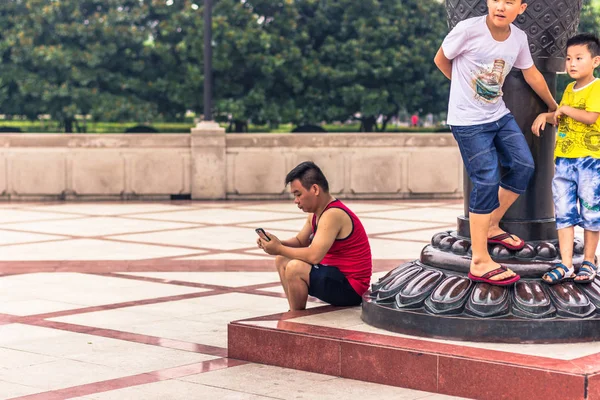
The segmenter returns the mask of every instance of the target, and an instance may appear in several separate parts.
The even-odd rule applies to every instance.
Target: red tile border
[[[205,354],[220,357],[226,357],[227,353],[227,349],[219,347],[188,342],[172,339],[158,337],[128,332],[74,324],[54,321],[40,320],[27,322],[27,324],[35,326],[91,335],[114,339],[167,348]]]
[[[124,272],[176,272],[180,271],[215,272],[256,272],[273,271],[273,261],[269,260],[172,260],[152,259],[148,260],[134,260],[126,261],[118,260],[82,261],[61,260],[53,261],[0,261],[0,273],[15,274],[42,272],[70,272],[93,273]]]
[[[226,357],[227,349],[219,347],[164,338],[109,329],[105,329],[92,326],[81,325],[48,320],[52,318],[96,312],[149,304],[154,304],[210,296],[227,293],[227,291],[216,291],[211,291],[139,300],[135,301],[97,306],[26,316],[16,316],[4,314],[0,314],[0,326],[12,323],[17,323],[91,335],[99,336],[138,343],[205,354],[220,357]]]
[[[122,279],[138,281],[157,283],[196,288],[206,289],[213,290],[229,290],[233,287],[222,285],[215,285],[196,282],[183,281],[179,280],[175,280],[164,278],[153,277],[137,275],[130,275],[122,273],[115,272],[101,273],[92,273],[87,274],[97,275],[107,277],[112,277]]]
[[[12,400],[61,400],[75,397],[92,395],[98,393],[121,389],[125,388],[193,375],[224,369],[246,364],[245,362],[237,360],[232,360],[225,358],[218,359],[161,370],[124,377],[66,388],[13,398]]]
[[[177,260],[170,258],[160,259],[124,261],[114,260],[86,261],[74,261],[70,260],[60,261],[0,261],[0,276],[30,273],[51,272],[105,273],[134,272],[269,272],[274,271],[274,260]],[[405,259],[392,259],[388,260],[376,259],[373,263],[373,272],[386,272],[409,260]]]
[[[16,322],[21,318],[18,316],[6,314],[0,314],[0,325],[8,324]]]
[[[4,225],[3,230],[24,233],[56,236],[56,239],[39,240],[30,242],[24,242],[0,244],[0,247],[27,245],[39,243],[82,239],[87,240],[100,240],[117,243],[146,245],[199,251],[201,255],[207,255],[225,253],[233,253],[249,255],[246,251],[256,250],[256,246],[226,250],[207,247],[165,243],[150,242],[142,240],[127,240],[121,237],[129,235],[136,235],[207,228],[214,227],[234,227],[244,229],[251,229],[247,226],[261,223],[265,221],[221,224],[198,222],[191,222],[168,220],[160,220],[132,217],[125,215],[91,215],[75,218],[68,218],[64,220],[74,220],[94,218],[118,218],[129,219],[160,223],[175,223],[191,225],[185,227],[157,229],[152,230],[119,232],[110,234],[86,236],[63,233],[52,233],[11,228],[5,225],[35,222],[45,222],[44,220],[36,221],[29,221],[11,222]],[[429,241],[399,238],[391,238],[383,236],[399,233],[407,233],[433,229],[446,230],[455,226],[439,221],[440,225],[424,228],[415,228],[369,234],[369,238],[425,244]],[[191,256],[193,255],[182,255],[154,258],[153,260],[173,259]],[[267,221],[272,222],[290,221],[291,217]],[[295,234],[298,230],[288,229],[277,229]],[[377,217],[368,217],[372,219],[388,220],[391,218]],[[397,221],[412,222],[424,222],[399,219],[393,219]],[[432,223],[437,221],[427,221]]]
[[[273,292],[261,290],[260,289],[275,287],[279,286],[280,282],[271,282],[253,285],[243,286],[224,286],[176,280],[171,280],[163,278],[149,277],[134,275],[130,275],[115,273],[90,273],[102,276],[107,276],[140,281],[159,283],[207,289],[225,293],[238,293],[251,294],[279,298],[286,298],[284,293]],[[319,302],[319,300],[309,296],[308,302]],[[215,294],[223,294],[221,293],[212,293]]]
[[[209,291],[153,298],[116,303],[73,309],[19,317],[13,317],[19,319],[13,322],[28,323],[35,320],[56,318],[61,317],[81,314],[99,311],[113,310],[123,308],[176,301],[212,296],[227,293],[227,290],[215,290]]]
[[[215,285],[202,283],[168,279],[165,278],[149,277],[141,275],[129,275],[121,273],[89,273],[92,274],[110,277],[115,277],[123,279],[135,280],[142,281],[175,285],[215,290],[240,291],[253,291],[266,288],[271,288],[280,285],[280,281],[276,281],[258,284],[242,286]],[[265,272],[275,272],[273,270]]]
[[[227,354],[227,349],[218,347],[134,333],[55,321],[50,321],[50,319],[73,315],[85,314],[93,312],[111,310],[136,306],[176,301],[188,299],[212,296],[235,292],[268,296],[280,297],[282,293],[262,292],[257,288],[270,287],[279,283],[274,282],[238,287],[232,287],[198,284],[192,282],[176,281],[184,286],[217,288],[215,289],[201,292],[124,302],[66,310],[26,316],[20,316],[5,314],[0,314],[0,325],[18,323],[66,331],[99,336],[150,345],[211,355],[224,358]],[[156,282],[174,283],[168,280],[108,273],[97,275]],[[321,307],[306,311],[303,315],[310,315],[320,313],[330,309],[330,307]],[[294,318],[298,316],[298,312],[287,312],[282,318]]]

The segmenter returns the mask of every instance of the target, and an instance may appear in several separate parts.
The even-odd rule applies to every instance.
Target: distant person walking
[[[413,114],[411,117],[411,126],[413,127],[417,127],[419,122],[419,118],[417,114]]]

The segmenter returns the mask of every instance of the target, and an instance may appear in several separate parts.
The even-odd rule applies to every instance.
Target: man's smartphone
[[[266,234],[263,228],[256,228],[255,231],[262,239],[266,241],[270,241],[271,240]]]

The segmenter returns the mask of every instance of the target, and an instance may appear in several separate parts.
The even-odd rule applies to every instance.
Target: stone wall
[[[451,134],[387,134],[363,133],[331,134],[290,134],[284,135],[262,134],[227,134],[227,194],[229,198],[271,198],[277,195],[286,199],[288,195],[283,183],[287,173],[300,162],[310,159],[320,166],[330,182],[330,190],[340,198],[367,198],[462,197],[462,164],[458,150]]]
[[[201,124],[190,134],[72,134],[0,134],[0,200],[75,199],[168,199],[175,195],[200,199],[286,199],[290,196],[283,184],[286,173],[301,161],[312,160],[321,166],[329,180],[331,191],[340,198],[405,198],[462,197],[462,164],[454,141],[450,134],[377,134],[373,133],[323,134],[226,134],[215,124]]]
[[[0,134],[0,199],[8,200],[65,199],[130,199],[144,197],[162,199],[174,194],[189,194],[191,186],[191,165],[190,134],[159,135],[155,134],[80,135],[28,134]]]

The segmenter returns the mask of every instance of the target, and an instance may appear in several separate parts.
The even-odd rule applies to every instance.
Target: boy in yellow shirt
[[[540,129],[544,129],[547,122],[558,126],[557,139],[555,150],[555,174],[552,185],[561,259],[554,269],[546,273],[542,278],[548,285],[574,279],[578,283],[590,283],[595,279],[597,271],[595,263],[595,255],[599,239],[600,223],[600,123],[598,119],[600,115],[600,80],[594,77],[594,71],[600,64],[600,40],[592,34],[581,34],[569,39],[567,46],[566,70],[575,81],[567,86],[558,109],[554,112],[540,114],[533,124],[532,131],[539,136]],[[573,259],[574,225],[584,227],[584,260],[576,276],[574,272]]]

